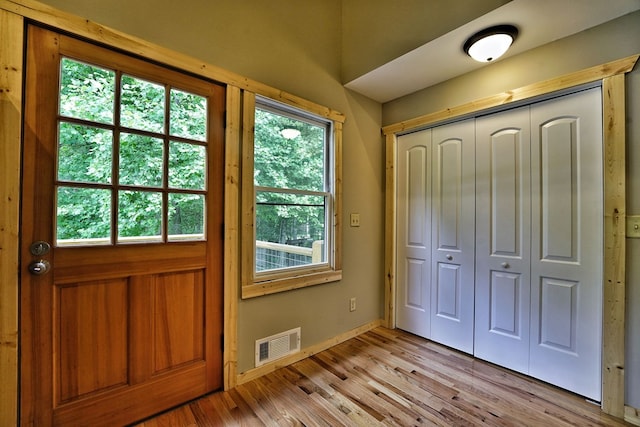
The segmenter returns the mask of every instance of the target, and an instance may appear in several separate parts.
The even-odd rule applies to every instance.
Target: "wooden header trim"
[[[420,116],[383,127],[382,130],[385,135],[395,134],[427,126],[434,123],[484,110],[501,106],[558,91],[601,80],[608,77],[629,72],[633,69],[640,55],[636,54],[631,56],[565,75],[504,92],[454,107]]]
[[[118,48],[135,55],[177,68],[190,73],[253,92],[278,101],[312,111],[328,119],[342,123],[346,120],[344,114],[294,95],[250,79],[217,66],[204,62],[192,57],[152,43],[66,12],[61,11],[34,0],[0,0],[0,9],[11,12],[37,22],[63,30],[95,42]]]

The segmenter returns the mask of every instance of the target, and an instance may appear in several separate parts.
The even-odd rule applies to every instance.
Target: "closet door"
[[[433,198],[432,236],[431,339],[468,353],[473,353],[474,303],[475,179],[475,167],[474,150],[475,142],[474,119],[459,122],[434,128],[432,132],[433,154]]]
[[[474,355],[478,357],[523,373],[528,373],[529,353],[530,276],[530,145],[529,106],[476,119],[476,279],[475,340]]]
[[[530,375],[598,401],[601,399],[601,317],[603,277],[602,263],[603,241],[603,226],[602,117],[601,90],[597,88],[531,106],[532,146],[532,257],[532,282]]]
[[[411,134],[399,136],[397,142],[398,173],[397,204],[397,304],[396,323],[397,327],[426,338],[430,337],[430,278],[431,242],[431,129]]]

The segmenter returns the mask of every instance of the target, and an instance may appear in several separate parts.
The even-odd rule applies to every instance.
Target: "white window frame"
[[[342,216],[341,212],[342,150],[342,125],[344,118],[341,114],[313,103],[287,102],[289,100],[258,95],[245,91],[243,98],[242,167],[242,198],[241,202],[242,246],[242,298],[250,298],[309,286],[338,281],[342,278],[341,264]],[[273,111],[280,114],[327,124],[330,131],[326,153],[325,170],[329,187],[317,194],[326,196],[325,210],[326,260],[321,263],[313,263],[308,265],[256,272],[255,267],[256,241],[255,236],[256,190],[270,190],[270,188],[256,187],[254,183],[254,143],[255,113],[257,104],[263,109]],[[277,191],[292,192],[296,191],[278,189]]]

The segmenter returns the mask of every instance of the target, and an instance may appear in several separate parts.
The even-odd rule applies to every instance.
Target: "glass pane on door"
[[[117,70],[111,70],[63,57],[60,66],[61,79],[59,101],[56,188],[56,225],[58,245],[103,245],[198,240],[205,239],[208,114],[208,98]],[[114,105],[118,99],[119,109]]]
[[[108,124],[114,124],[115,80],[115,71],[79,62],[68,58],[63,58],[61,62],[61,77],[59,111],[61,116]]]
[[[165,88],[161,85],[149,82],[135,77],[124,75],[121,80],[121,113],[120,121],[121,125],[129,128],[160,133],[164,133],[165,103]]]
[[[162,139],[148,136],[128,133],[122,133],[120,139],[119,178],[120,185],[127,185],[147,187],[161,187],[163,176],[163,155],[164,151]]]
[[[112,131],[96,127],[65,122],[60,122],[58,137],[59,142],[58,151],[58,181],[110,184],[112,180],[112,165],[113,136]]]
[[[158,241],[162,239],[162,197],[161,193],[155,192],[133,191],[120,191],[118,199],[118,242],[139,242]]]
[[[109,244],[111,235],[111,191],[104,189],[80,188],[59,186],[57,190],[57,215],[56,240],[58,246]]]

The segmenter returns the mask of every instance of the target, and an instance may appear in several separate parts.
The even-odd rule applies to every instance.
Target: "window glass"
[[[313,196],[259,192],[257,196],[256,207],[256,272],[275,269],[325,262],[326,258],[324,242],[326,230],[325,225],[326,214],[324,196]],[[280,243],[277,246],[271,243]]]
[[[175,89],[171,89],[171,96],[170,121],[170,128],[171,135],[181,137],[202,141],[206,141],[207,129],[207,105],[206,98]]]
[[[329,146],[328,135],[329,124],[289,109],[280,110],[271,105],[261,105],[256,109],[255,120],[254,151],[255,220],[255,273],[325,263],[328,237],[328,210],[331,193],[329,192],[327,152]]]
[[[276,188],[287,188],[303,190],[325,191],[325,175],[326,125],[321,125],[278,114],[272,111],[256,109],[254,152],[254,177],[255,185]]]
[[[205,239],[207,155],[208,98],[173,87],[167,83],[153,82],[116,69],[110,70],[63,57],[60,64],[61,83],[59,97],[56,197],[57,245],[103,245],[164,242]],[[115,108],[115,99],[119,100],[119,108]]]
[[[153,83],[134,77],[123,75],[121,80],[121,114],[120,121],[121,125],[130,128],[160,133],[164,132],[165,102],[165,88],[158,84]]]
[[[204,232],[204,214],[205,198],[203,195],[193,194],[169,193],[169,209],[168,226],[169,240],[191,240],[201,238]]]
[[[120,139],[119,180],[120,184],[137,186],[143,186],[158,187],[162,186],[163,170],[163,143],[162,139],[152,137],[144,135],[139,135],[128,133],[122,133]]]
[[[133,191],[120,191],[118,199],[118,241],[123,242],[141,240],[157,240],[161,239],[162,231],[162,194],[157,192]],[[146,207],[140,210],[141,205]],[[132,238],[144,238],[142,239],[130,239]]]
[[[169,187],[177,189],[205,189],[205,177],[206,151],[204,146],[172,141],[169,147]]]
[[[89,126],[64,122],[60,122],[58,136],[58,180],[65,181],[92,183],[110,183],[112,172],[111,165],[112,161],[113,135],[110,130]]]
[[[116,73],[112,70],[108,70],[66,58],[62,58],[61,71],[60,101],[59,105],[60,115],[68,117],[109,124],[114,123],[115,77]]]
[[[87,244],[109,244],[111,234],[111,191],[103,189],[61,187],[57,189],[57,222],[56,226],[57,244],[62,245]]]

